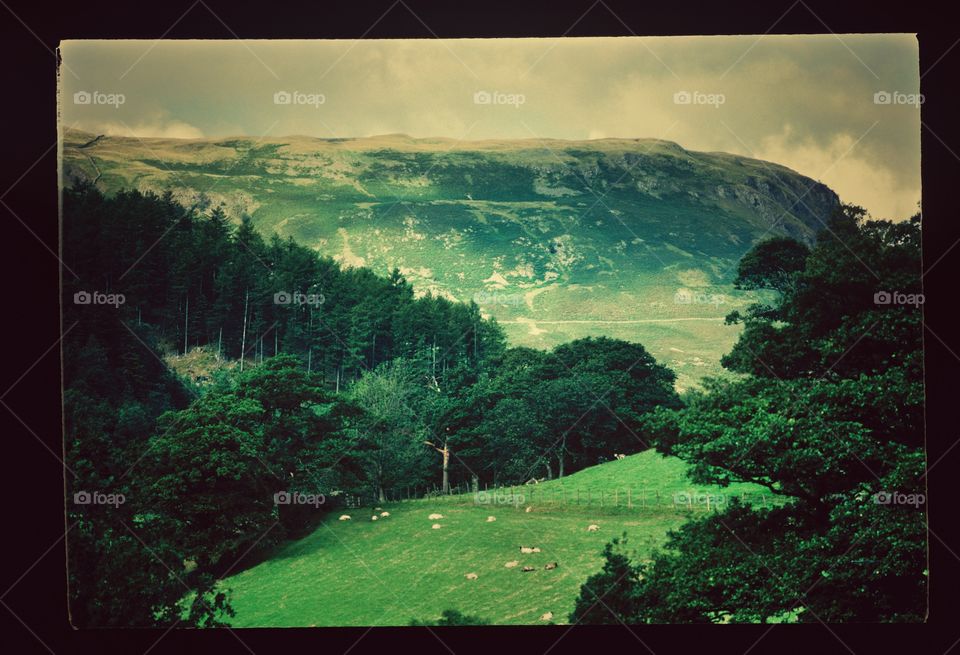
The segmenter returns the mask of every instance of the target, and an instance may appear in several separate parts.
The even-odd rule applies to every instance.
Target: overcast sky
[[[402,132],[415,137],[447,136],[455,139],[652,137],[675,141],[687,149],[731,152],[781,163],[832,187],[844,201],[860,204],[879,218],[904,218],[915,212],[920,196],[920,112],[909,96],[919,92],[918,45],[914,35],[810,36],[321,41],[65,41],[61,46],[62,124],[99,133],[146,136],[193,137],[313,135],[323,137],[352,137]],[[123,95],[93,95],[89,104],[76,104],[74,95],[81,92]],[[276,93],[290,93],[290,104],[275,104]]]

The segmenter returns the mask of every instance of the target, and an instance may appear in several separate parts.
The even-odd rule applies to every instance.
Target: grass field
[[[336,511],[309,536],[282,547],[271,559],[225,580],[237,614],[230,622],[236,626],[406,626],[411,619],[434,620],[446,609],[454,609],[500,624],[537,624],[544,613],[553,612],[555,623],[566,623],[584,579],[601,569],[603,544],[626,531],[635,558],[642,560],[665,541],[667,531],[707,512],[705,503],[695,503],[679,509],[673,506],[674,494],[713,494],[713,500],[748,493],[748,500],[760,502],[761,487],[737,484],[725,489],[691,485],[683,462],[650,451],[586,469],[563,479],[512,490],[385,504],[390,516],[373,522],[371,508],[346,510],[353,520],[340,522]],[[520,554],[520,545],[541,547],[541,553]],[[520,566],[505,569],[504,563],[519,559]],[[429,520],[432,512],[443,513],[443,520]],[[558,562],[555,570],[544,570],[545,563]],[[598,524],[598,532],[586,532],[589,524]],[[537,567],[533,572],[520,571],[525,564]],[[477,580],[465,579],[468,572],[477,574]],[[659,492],[661,507],[653,506]]]

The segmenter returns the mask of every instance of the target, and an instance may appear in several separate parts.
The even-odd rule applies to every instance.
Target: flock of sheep
[[[534,546],[520,546],[520,554],[530,554],[541,553],[541,548]],[[390,516],[390,512],[382,511],[379,507],[374,509],[380,513],[372,515],[371,521],[376,521]],[[445,518],[441,513],[431,513],[427,518],[431,521],[439,521]],[[504,568],[514,568],[520,565],[520,560],[512,560],[504,564]],[[549,611],[540,616],[540,621],[549,621],[553,619],[553,613]],[[553,562],[545,565],[543,570],[553,570],[559,567],[558,562]],[[477,580],[479,576],[474,571],[464,575],[467,580]],[[591,524],[586,527],[587,532],[599,532],[599,525]],[[531,572],[537,570],[534,566],[526,565],[519,569],[523,572]],[[351,516],[344,514],[339,517],[340,522],[352,520]],[[431,529],[442,529],[442,523],[432,523]],[[491,523],[497,520],[495,516],[488,516],[484,522]],[[534,509],[529,505],[525,510],[527,514]]]

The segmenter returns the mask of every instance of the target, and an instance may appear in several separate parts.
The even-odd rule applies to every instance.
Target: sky
[[[828,35],[705,36],[520,39],[270,41],[266,40],[65,41],[61,44],[60,119],[63,126],[122,136],[189,138],[236,136],[280,136],[357,137],[401,133],[416,137],[446,137],[456,139],[542,139],[657,138],[673,141],[690,150],[721,151],[777,162],[832,187],[844,201],[864,206],[875,218],[905,219],[916,212],[920,198],[920,113],[918,44],[915,35]]]

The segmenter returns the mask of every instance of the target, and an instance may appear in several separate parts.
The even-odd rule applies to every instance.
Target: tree
[[[589,577],[582,586],[569,620],[571,624],[608,624],[615,625],[631,621],[637,614],[636,588],[641,580],[642,567],[632,563],[624,551],[627,543],[627,537],[625,533],[621,538],[615,538],[605,546],[603,551],[604,563],[601,571]]]
[[[466,626],[489,625],[489,621],[476,616],[466,615],[456,610],[448,609],[442,612],[440,618],[434,621],[422,621],[414,619],[410,621],[410,626]]]
[[[418,413],[422,407],[424,395],[431,392],[422,387],[415,370],[407,360],[397,359],[379,365],[376,370],[365,372],[350,389],[349,399],[364,412],[358,423],[367,450],[362,458],[366,477],[380,502],[386,501],[386,492],[401,485],[415,485],[422,481],[430,459],[424,451],[422,442],[427,432]]]
[[[763,510],[733,501],[723,511],[689,523],[671,534],[664,550],[641,568],[642,577],[623,594],[636,601],[630,619],[642,622],[922,621],[926,583],[926,550],[923,502],[923,399],[920,314],[917,307],[880,303],[874,295],[896,290],[904,294],[919,292],[919,222],[866,221],[862,209],[843,206],[797,270],[803,250],[784,242],[775,248],[762,243],[744,258],[742,284],[780,286],[776,306],[744,316],[744,330],[724,364],[745,376],[706,384],[702,392],[690,394],[680,410],[656,409],[642,417],[640,431],[660,452],[686,459],[695,482],[726,485],[739,480],[763,485],[785,501]],[[777,250],[793,250],[795,262],[779,272],[769,272]],[[882,498],[906,498],[909,502],[882,502]]]

